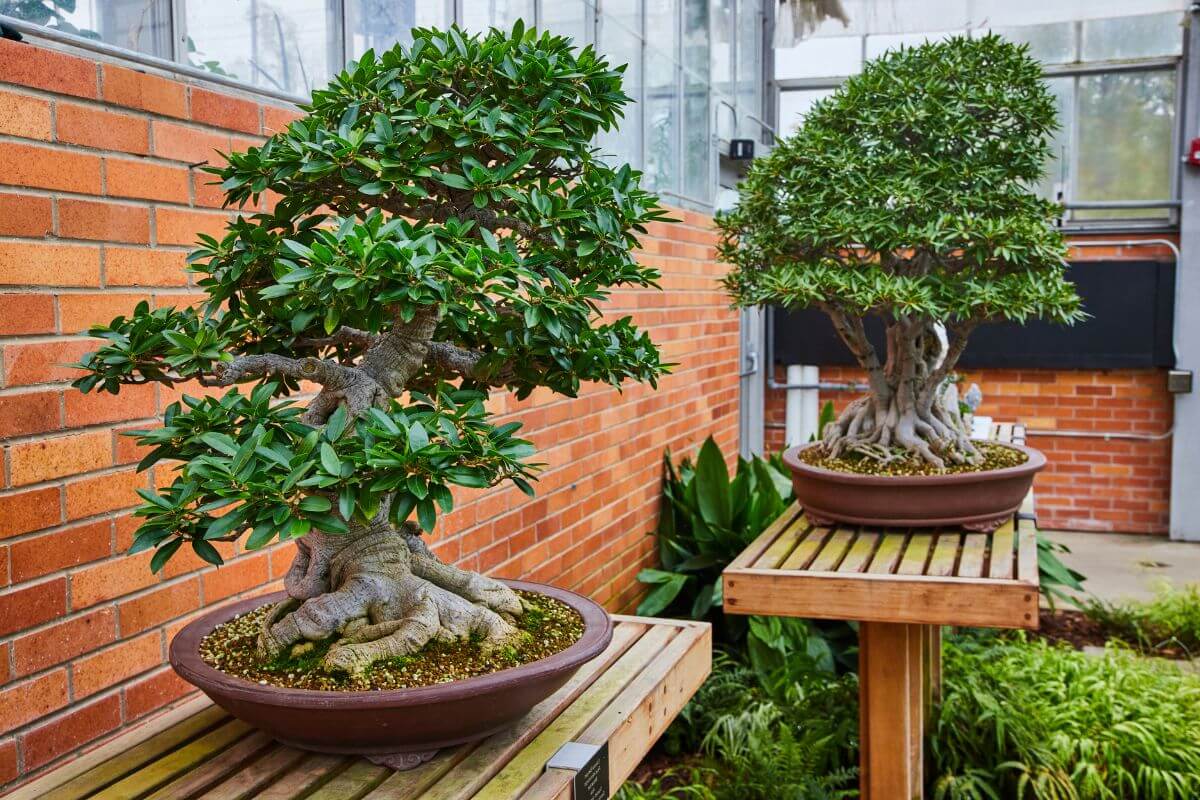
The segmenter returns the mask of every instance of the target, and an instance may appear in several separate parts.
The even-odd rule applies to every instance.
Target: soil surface
[[[264,685],[292,688],[353,691],[402,689],[433,685],[496,672],[545,658],[574,644],[584,633],[583,619],[573,608],[555,599],[535,593],[518,591],[527,610],[515,625],[527,635],[520,646],[485,652],[476,642],[464,640],[451,643],[433,642],[411,656],[378,661],[360,676],[324,672],[320,665],[321,659],[335,640],[312,643],[311,647],[299,646],[286,656],[266,664],[256,654],[258,631],[271,606],[265,605],[220,625],[200,641],[199,653],[208,665],[227,674]]]
[[[1024,452],[999,444],[987,442],[974,442],[985,458],[979,465],[949,463],[941,469],[916,457],[892,462],[886,464],[862,455],[848,454],[835,458],[828,458],[821,447],[807,448],[798,455],[801,460],[813,466],[835,471],[869,475],[907,476],[922,475],[939,475],[980,472],[1018,466],[1029,459]]]
[[[1080,611],[1065,609],[1060,609],[1052,613],[1044,610],[1040,617],[1040,627],[1033,635],[1053,643],[1065,643],[1078,650],[1089,646],[1102,648],[1112,639],[1144,654],[1166,659],[1189,660],[1197,655],[1177,646],[1167,643],[1151,648],[1144,647],[1137,642],[1128,640]]]

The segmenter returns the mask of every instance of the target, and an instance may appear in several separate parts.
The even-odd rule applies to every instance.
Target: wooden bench
[[[1017,532],[1015,518],[988,535],[953,529],[924,530],[878,529],[849,525],[822,528],[808,522],[799,506],[794,504],[724,570],[724,612],[859,621],[860,731],[862,800],[893,800],[923,797],[926,723],[940,692],[941,626],[1036,628],[1038,624],[1038,579],[1036,533],[1030,525]],[[1002,432],[1009,441],[1023,440],[1023,429],[1010,427]]]
[[[204,698],[197,698],[121,736],[16,791],[9,800],[40,798],[51,800],[193,800],[515,800],[571,800],[573,771],[546,768],[547,761],[568,741],[607,746],[611,794],[615,792],[710,673],[712,642],[709,624],[617,616],[612,644],[514,727],[481,742],[447,750],[413,771],[396,772],[359,758],[305,752],[276,743],[266,735],[233,718]]]

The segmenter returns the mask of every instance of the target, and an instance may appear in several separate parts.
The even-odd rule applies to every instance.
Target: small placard
[[[575,772],[573,779],[573,800],[609,800],[610,794],[608,753],[607,744],[595,745],[576,742],[568,742],[561,747],[547,763],[547,768],[567,769]]]

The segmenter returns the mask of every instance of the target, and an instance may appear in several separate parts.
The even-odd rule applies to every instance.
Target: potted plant
[[[1055,103],[1027,49],[990,34],[979,38],[958,37],[885,53],[812,108],[797,131],[752,165],[740,188],[737,208],[719,217],[722,257],[735,265],[725,282],[737,305],[776,304],[793,309],[820,308],[866,374],[870,392],[848,405],[815,444],[790,450],[784,457],[793,471],[796,494],[813,520],[902,525],[966,524],[989,530],[1016,510],[1045,459],[1033,449],[973,442],[947,384],[973,330],[983,323],[1039,318],[1069,324],[1084,318],[1079,297],[1064,276],[1066,247],[1054,223],[1058,208],[1030,191],[1042,175],[1056,123]]]
[[[302,748],[390,756],[394,765],[412,764],[441,746],[485,736],[522,715],[607,645],[612,626],[602,608],[575,594],[539,585],[491,579],[440,561],[421,539],[455,503],[454,487],[483,488],[509,482],[531,495],[533,446],[516,436],[520,423],[493,424],[486,406],[489,390],[503,387],[523,399],[540,386],[573,397],[583,382],[655,381],[664,370],[654,344],[626,318],[604,320],[600,310],[611,286],[654,287],[658,274],[630,256],[646,223],[667,218],[630,167],[610,168],[590,148],[596,134],[615,125],[626,102],[621,72],[566,38],[524,29],[519,21],[510,33],[414,30],[412,44],[361,57],[314,95],[301,120],[216,169],[229,205],[252,209],[271,196],[273,209],[233,219],[221,241],[206,236],[189,261],[208,300],[199,308],[147,308],[92,331],[108,343],[83,360],[78,389],[118,392],[122,385],[150,382],[232,388],[169,405],[162,428],[137,433],[148,453],[139,468],[169,462],[171,470],[135,513],[143,519],[130,552],[153,550],[154,571],[186,546],[207,563],[222,564],[222,544],[242,538],[249,550],[292,539],[298,550],[275,606],[264,612],[261,597],[218,610],[185,628],[170,648],[175,669],[235,714]],[[558,653],[513,667],[530,638],[520,627],[537,598],[567,605],[584,631]],[[455,646],[492,661],[463,680],[443,665],[426,670],[426,683],[395,689],[370,683],[383,664],[399,670],[428,650]],[[255,624],[244,652],[223,651],[214,634]]]

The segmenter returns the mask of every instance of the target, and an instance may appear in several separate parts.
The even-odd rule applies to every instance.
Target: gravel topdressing
[[[851,454],[835,458],[826,458],[822,447],[807,448],[798,455],[801,460],[813,466],[836,471],[868,475],[908,476],[921,475],[941,475],[963,473],[981,472],[1017,466],[1026,462],[1029,458],[1024,452],[1004,445],[986,442],[974,442],[985,458],[981,465],[959,464],[950,464],[940,469],[917,458],[885,464],[861,455]]]
[[[583,619],[573,608],[551,597],[518,590],[527,610],[517,622],[517,627],[528,635],[519,647],[505,648],[486,654],[477,643],[467,640],[450,643],[432,642],[419,652],[410,656],[380,660],[359,676],[322,671],[320,661],[335,639],[319,642],[298,657],[286,656],[264,664],[256,654],[257,636],[264,618],[272,607],[265,605],[220,625],[201,640],[198,652],[205,663],[224,673],[260,684],[289,688],[354,691],[402,689],[433,685],[491,673],[542,659],[567,648],[582,636],[584,629]]]

